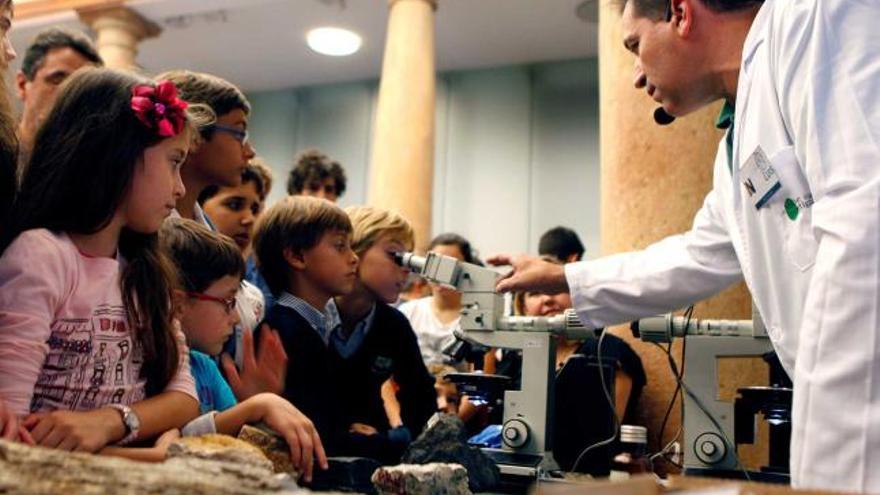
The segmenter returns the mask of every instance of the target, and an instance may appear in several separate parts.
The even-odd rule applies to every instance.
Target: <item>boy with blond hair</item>
[[[358,276],[351,291],[334,299],[340,318],[340,324],[330,337],[330,344],[338,359],[337,369],[341,379],[337,386],[341,397],[346,401],[344,422],[349,425],[351,454],[372,457],[387,463],[396,463],[411,440],[421,433],[428,419],[437,409],[434,381],[422,359],[416,336],[406,317],[390,305],[397,301],[410,272],[395,262],[394,254],[413,250],[414,232],[407,220],[395,212],[367,206],[346,208],[353,227],[352,247],[359,258]]]
[[[343,210],[325,200],[297,195],[282,201],[269,208],[260,218],[255,229],[253,250],[259,267],[276,301],[264,319],[269,327],[277,330],[289,359],[287,376],[283,394],[313,420],[329,455],[339,455],[347,435],[343,417],[341,398],[336,386],[337,360],[329,345],[331,333],[335,326],[327,307],[334,297],[350,293],[356,281],[358,260],[351,248],[351,222]],[[256,336],[260,341],[264,336],[261,329]]]

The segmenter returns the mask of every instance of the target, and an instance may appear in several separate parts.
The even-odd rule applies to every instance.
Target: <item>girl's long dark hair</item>
[[[155,84],[134,74],[105,69],[84,69],[71,76],[65,83],[52,110],[37,134],[21,188],[14,205],[11,231],[4,237],[2,246],[4,250],[15,237],[26,230],[42,228],[57,232],[92,234],[107,226],[130,190],[136,167],[141,161],[145,149],[158,143],[162,139],[141,123],[130,108],[132,89],[137,84]],[[131,326],[143,353],[142,378],[146,379],[147,396],[151,396],[163,391],[177,370],[179,354],[172,326],[171,295],[174,273],[169,261],[159,249],[157,233],[139,233],[123,228],[118,249],[125,260],[120,282],[123,301]]]
[[[9,216],[17,189],[17,165],[19,144],[16,133],[16,121],[11,108],[8,89],[4,82],[0,79],[0,232],[6,231],[9,227]],[[0,10],[13,7],[11,0],[0,0]]]

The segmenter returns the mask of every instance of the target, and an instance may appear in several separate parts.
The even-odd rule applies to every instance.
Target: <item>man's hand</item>
[[[23,420],[22,424],[30,433],[37,445],[69,451],[89,452],[93,453],[100,450],[110,443],[123,436],[125,429],[118,411],[111,408],[103,408],[86,412],[62,411],[54,411],[50,413],[37,413],[29,415]]]
[[[569,292],[569,288],[565,275],[564,266],[546,261],[538,257],[524,255],[514,256],[503,254],[490,257],[487,262],[494,266],[512,266],[513,270],[500,279],[496,287],[496,291],[501,292],[523,291],[550,294]]]
[[[264,324],[262,328],[258,354],[254,353],[253,334],[249,331],[243,332],[242,340],[243,361],[240,375],[232,358],[228,354],[224,354],[221,359],[223,368],[228,382],[238,400],[243,401],[257,394],[266,392],[278,394],[283,393],[286,377],[288,359],[278,333]]]
[[[288,401],[274,394],[261,394],[251,398],[248,402],[256,402],[256,420],[263,422],[275,431],[284,437],[290,449],[292,463],[303,473],[306,481],[311,481],[313,470],[313,459],[317,462],[322,469],[328,469],[328,461],[320,437],[311,420],[301,412]]]

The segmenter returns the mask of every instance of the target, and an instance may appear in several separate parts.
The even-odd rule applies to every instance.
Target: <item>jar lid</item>
[[[620,441],[626,443],[647,444],[647,428],[643,426],[629,425],[621,425],[620,430]]]

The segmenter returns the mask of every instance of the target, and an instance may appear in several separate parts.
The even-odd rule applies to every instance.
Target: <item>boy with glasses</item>
[[[181,98],[193,105],[202,105],[210,109],[215,117],[213,123],[200,129],[200,144],[195,151],[190,153],[181,171],[181,175],[186,191],[184,197],[177,201],[176,210],[181,217],[195,220],[214,228],[198,204],[198,198],[207,187],[214,186],[234,187],[241,184],[242,175],[249,162],[256,154],[248,138],[247,128],[250,111],[250,105],[243,93],[230,82],[208,74],[179,70],[164,73],[158,76],[158,80],[169,80],[177,86]]]
[[[173,295],[175,315],[189,344],[191,369],[199,398],[201,416],[187,425],[183,430],[184,435],[200,435],[208,433],[220,433],[236,436],[244,424],[262,422],[283,436],[290,447],[292,463],[310,480],[315,459],[325,470],[327,463],[321,440],[312,422],[289,402],[275,394],[260,393],[238,403],[211,356],[219,354],[237,322],[236,299],[245,270],[244,261],[238,248],[231,239],[221,235],[194,221],[182,219],[168,219],[160,230],[160,245],[176,268],[179,284]],[[252,359],[252,341],[248,337],[245,346]]]

